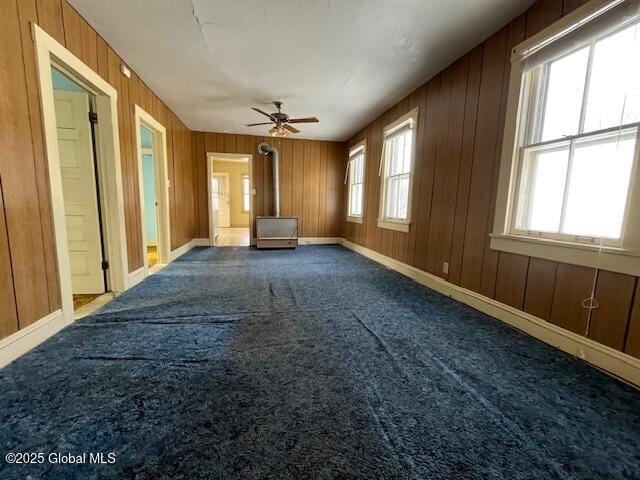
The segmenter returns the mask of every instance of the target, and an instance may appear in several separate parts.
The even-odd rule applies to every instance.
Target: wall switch
[[[449,272],[449,262],[443,262],[443,265],[442,270],[444,274],[448,274]]]

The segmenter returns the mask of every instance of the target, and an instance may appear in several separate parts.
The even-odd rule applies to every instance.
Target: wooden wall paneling
[[[459,285],[462,265],[463,248],[464,244],[473,159],[477,123],[478,105],[483,58],[483,49],[480,45],[469,54],[469,66],[467,80],[467,88],[461,152],[455,204],[455,208],[449,258],[449,273],[447,277],[449,282]]]
[[[198,201],[197,200],[198,208],[198,232],[197,236],[200,238],[208,238],[208,209],[207,176],[206,154],[205,145],[205,134],[201,132],[193,132],[195,143],[195,157],[196,161],[195,165],[196,171],[196,179],[203,179],[203,181],[197,181],[195,185]]]
[[[633,305],[630,317],[628,330],[626,338],[624,352],[634,356],[640,359],[640,281],[636,281],[636,288]]]
[[[97,36],[96,40],[97,60],[97,73],[104,79],[110,83],[109,76],[108,46],[107,44],[101,36]]]
[[[57,40],[60,44],[65,45],[65,34],[64,30],[62,5],[67,1],[65,0],[37,0],[38,24],[50,35]]]
[[[537,317],[546,320],[550,321],[558,263],[542,259],[531,258],[529,262],[527,273],[525,298],[523,307],[524,311]]]
[[[343,188],[345,164],[344,160],[348,154],[344,148],[338,143],[330,143],[329,146],[331,167],[330,166],[327,178],[327,194],[328,210],[327,214],[331,220],[331,227],[329,232],[327,232],[328,236],[335,237],[341,236],[341,227],[346,211],[342,206],[342,199],[344,188]]]
[[[526,13],[526,34],[527,38],[545,28],[557,20],[562,17],[563,4],[563,0],[537,0]]]
[[[13,269],[14,283],[19,325],[21,329],[50,313],[48,291],[42,230],[38,189],[35,180],[37,176],[35,163],[27,87],[17,3],[11,2],[6,4],[0,19],[0,85],[4,86],[0,100],[0,161],[0,176],[2,180],[7,231],[13,265],[20,267]],[[34,296],[33,292],[44,292]]]
[[[62,8],[63,24],[65,39],[65,47],[78,58],[82,58],[82,51],[81,18],[73,8],[67,1],[62,1]]]
[[[489,217],[494,215],[489,210],[492,194],[491,190],[497,143],[499,138],[498,127],[500,120],[500,109],[496,107],[501,104],[508,36],[508,28],[504,28],[487,40],[484,45],[484,56],[480,91],[475,145],[464,247],[460,285],[477,292],[481,290],[483,262],[488,231]]]
[[[422,172],[423,168],[422,153],[424,138],[424,128],[422,128],[426,117],[426,88],[423,86],[413,92],[409,97],[409,111],[418,108],[418,126],[415,133],[416,151],[416,155],[414,167],[414,175],[413,179],[414,185],[412,195],[412,203],[411,226],[408,233],[406,253],[405,258],[400,260],[413,266],[416,246],[417,232],[417,225],[421,210],[420,195],[420,187],[422,180]]]
[[[7,229],[2,189],[2,183],[0,178],[0,338],[3,338],[17,331],[19,327],[18,316],[13,280],[12,264]]]
[[[566,15],[586,3],[587,3],[588,0],[563,0],[563,4],[562,13],[563,16]]]
[[[426,271],[428,234],[430,219],[436,155],[436,126],[439,121],[438,117],[439,109],[441,75],[438,75],[428,82],[426,86],[426,95],[425,118],[423,125],[422,167],[420,188],[419,216],[416,228],[416,244],[414,258],[414,266]]]
[[[284,216],[291,216],[292,208],[293,173],[293,141],[290,139],[284,139],[282,142],[282,149],[280,153],[281,169],[280,181],[281,201],[281,214]]]
[[[378,117],[372,124],[368,131],[366,162],[367,180],[368,186],[366,189],[367,193],[364,214],[364,220],[366,239],[364,244],[367,248],[375,250],[379,233],[377,225],[377,220],[380,208],[380,192],[381,180],[379,175],[379,171],[381,159],[382,141],[381,123]],[[349,194],[345,186],[344,191],[345,195]]]
[[[559,264],[557,270],[550,321],[557,325],[580,335],[585,335],[588,316],[588,311],[582,304],[583,301],[591,296],[595,271],[594,269],[565,264]]]
[[[317,236],[322,237],[327,236],[326,219],[326,208],[327,204],[326,199],[327,187],[326,189],[328,161],[328,142],[320,142],[319,147],[319,158],[318,193],[319,202],[318,203],[318,225]]]
[[[84,63],[88,65],[93,71],[98,72],[97,45],[97,34],[93,29],[84,19],[80,17],[80,25],[81,47],[82,53],[81,57]]]
[[[443,76],[443,87],[441,93],[448,118],[448,127],[440,133],[444,136],[440,144],[441,148],[437,147],[431,220],[429,230],[427,261],[427,271],[447,279],[449,274],[444,273],[443,263],[450,261],[450,254],[456,203],[462,147],[464,124],[469,63],[469,56],[467,55],[449,67]]]
[[[36,182],[44,249],[44,260],[46,273],[49,307],[51,311],[58,309],[61,305],[53,224],[51,202],[49,191],[48,165],[44,150],[44,140],[40,106],[40,100],[35,63],[35,52],[31,34],[31,23],[37,23],[37,10],[35,0],[25,0],[18,3],[18,9],[27,93],[36,176]]]
[[[299,230],[298,235],[302,236],[305,220],[303,217],[304,211],[304,183],[303,179],[304,173],[304,140],[292,140],[292,163],[293,167],[292,174],[292,200],[291,215],[299,218]]]
[[[497,278],[495,292],[495,299],[500,302],[514,307],[523,311],[527,276],[527,272],[529,265],[529,257],[502,252],[500,252],[497,270]]]
[[[598,308],[592,311],[588,337],[598,342],[619,350],[624,350],[625,339],[636,286],[636,277],[612,272],[600,271],[598,275],[595,297],[598,303]]]
[[[318,216],[319,194],[318,184],[319,168],[319,144],[311,141],[305,140],[304,145],[304,192],[305,200],[303,208],[303,214],[305,219],[302,236],[309,237],[318,237]]]
[[[169,183],[170,225],[170,237],[171,249],[175,249],[179,246],[177,238],[177,214],[178,214],[175,203],[175,193],[176,189],[175,172],[175,155],[173,141],[173,127],[172,112],[167,111],[166,122],[165,126],[167,135],[167,160]]]
[[[512,48],[522,42],[525,37],[525,16],[521,15],[508,25],[508,38],[503,69],[502,96],[500,107],[500,113],[498,125],[498,136],[495,146],[494,161],[492,173],[491,193],[487,221],[480,292],[487,297],[493,298],[495,294],[495,287],[498,268],[499,252],[490,248],[490,234],[493,229],[498,180],[500,167],[503,135],[508,94],[508,90],[511,66],[510,60]],[[506,256],[503,261],[510,261],[513,257]]]

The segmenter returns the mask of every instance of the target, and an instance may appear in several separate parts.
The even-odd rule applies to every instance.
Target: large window
[[[366,146],[365,142],[363,141],[352,148],[349,153],[349,158],[347,175],[348,185],[348,203],[347,220],[358,223],[362,223],[364,206],[363,204],[364,190],[364,181]]]
[[[242,175],[242,211],[247,214],[250,210],[250,185],[249,176],[245,174],[246,175]]]
[[[634,193],[637,181],[636,166],[638,155],[638,128],[640,124],[640,31],[639,2],[633,1],[595,13],[588,22],[577,19],[575,29],[565,25],[563,35],[536,38],[537,46],[530,43],[516,50],[512,74],[509,108],[513,109],[512,124],[506,126],[503,165],[510,169],[510,175],[501,175],[494,237],[508,236],[547,243],[551,242],[625,250],[636,249],[636,219],[640,214]],[[505,246],[505,241],[495,240],[493,247]],[[592,264],[583,254],[579,263]],[[512,151],[508,141],[515,142]]]
[[[382,190],[380,216],[377,226],[407,232],[409,228],[410,218],[412,175],[414,167],[415,144],[414,133],[417,121],[417,109],[385,128],[383,151],[380,171],[382,179]]]

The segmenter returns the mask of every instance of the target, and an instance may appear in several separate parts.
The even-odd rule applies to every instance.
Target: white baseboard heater
[[[274,216],[260,216],[256,217],[256,230],[257,248],[296,248],[298,244],[298,218],[294,217],[280,217],[280,210],[279,181],[279,153],[277,149],[265,142],[258,144],[258,152],[262,155],[272,157],[273,167],[273,190],[274,200],[273,204],[274,212]]]
[[[296,248],[298,244],[298,219],[295,217],[259,217],[256,218],[257,248]]]

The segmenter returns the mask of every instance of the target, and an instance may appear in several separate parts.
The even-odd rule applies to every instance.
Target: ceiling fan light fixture
[[[270,133],[272,137],[279,137],[284,138],[288,136],[289,132],[285,129],[283,125],[279,125],[277,126],[272,128],[269,132]]]

